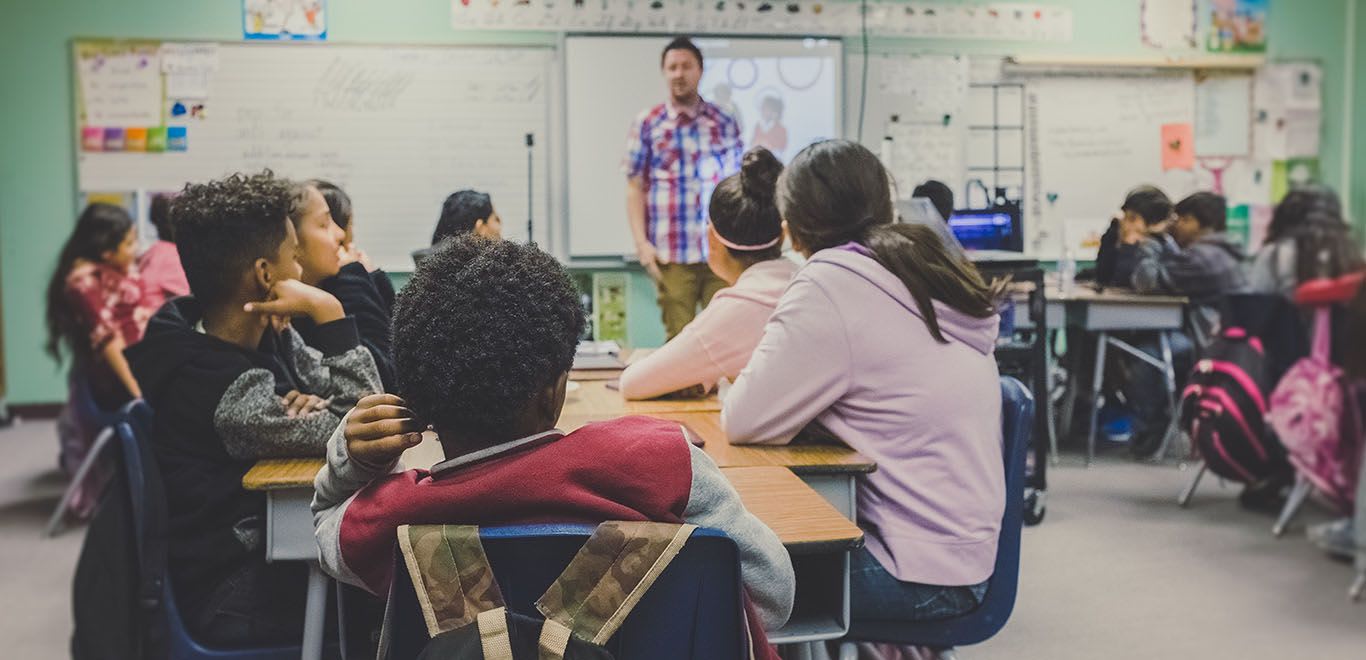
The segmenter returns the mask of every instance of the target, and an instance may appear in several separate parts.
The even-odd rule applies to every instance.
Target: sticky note
[[[104,151],[122,151],[124,147],[124,130],[121,128],[106,128],[104,134]]]
[[[146,142],[146,151],[158,153],[163,152],[167,150],[167,135],[168,129],[164,126],[160,127],[154,127],[147,129]]]
[[[82,128],[82,150],[93,152],[103,151],[104,145],[104,129],[101,127],[93,127],[87,126]]]
[[[1161,129],[1162,169],[1166,171],[1177,169],[1193,170],[1195,163],[1193,128],[1192,123],[1176,123],[1172,124],[1164,124]]]
[[[167,151],[188,151],[187,128],[183,126],[171,126],[166,129],[167,133],[166,148]]]
[[[130,152],[142,152],[146,151],[148,130],[145,128],[127,128],[124,132],[124,150]]]

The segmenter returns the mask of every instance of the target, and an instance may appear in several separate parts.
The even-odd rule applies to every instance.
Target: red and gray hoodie
[[[386,593],[392,576],[396,529],[402,524],[464,524],[495,525],[564,522],[595,523],[607,520],[645,520],[689,523],[722,530],[736,542],[740,553],[742,576],[751,603],[751,621],[770,631],[784,624],[791,612],[795,586],[791,559],[776,534],[745,509],[736,492],[709,456],[689,442],[686,430],[676,423],[644,417],[629,417],[588,425],[570,434],[552,431],[508,442],[440,463],[429,470],[415,469],[391,474],[395,465],[374,468],[350,459],[340,427],[328,443],[327,464],[315,478],[314,519],[322,567],[336,578],[379,594]],[[754,630],[756,658],[775,657],[762,632]]]

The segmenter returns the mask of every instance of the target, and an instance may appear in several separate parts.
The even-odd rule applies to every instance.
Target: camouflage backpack
[[[684,545],[696,526],[645,522],[605,522],[598,526],[566,568],[535,603],[544,621],[507,610],[500,590],[481,543],[478,527],[447,525],[406,525],[398,528],[399,547],[431,639],[418,657],[422,660],[614,660],[604,645]]]

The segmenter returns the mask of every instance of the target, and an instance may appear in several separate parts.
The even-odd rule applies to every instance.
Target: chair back
[[[921,622],[890,619],[889,620],[854,620],[845,641],[864,641],[946,648],[979,643],[993,636],[1002,629],[1012,612],[1017,594],[1027,451],[1033,426],[1035,404],[1032,394],[1018,379],[1003,375],[1000,380],[1002,403],[1002,430],[1005,479],[1005,503],[994,570],[982,603],[971,612],[949,619]]]
[[[734,542],[718,530],[698,529],[628,616],[620,629],[605,645],[615,658],[662,660],[740,659],[748,657],[738,551]],[[541,619],[534,604],[562,572],[597,526],[574,524],[535,524],[480,529],[480,539],[509,611]],[[415,659],[430,639],[409,574],[400,566],[396,571],[387,614],[389,653],[391,660]]]
[[[115,425],[115,431],[122,453],[122,461],[130,498],[134,537],[141,574],[138,581],[141,586],[139,602],[147,618],[151,648],[165,648],[169,657],[178,660],[284,660],[300,657],[299,646],[255,649],[209,649],[193,639],[178,609],[166,565],[168,518],[166,499],[152,446],[151,435],[153,416],[151,408],[140,399],[123,406],[121,413],[124,419]]]

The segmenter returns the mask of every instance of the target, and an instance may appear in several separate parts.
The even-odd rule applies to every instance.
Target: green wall
[[[1366,244],[1366,125],[1356,120],[1353,129],[1351,184],[1352,206],[1357,223],[1360,239]],[[1353,0],[1355,4],[1355,68],[1354,75],[1355,83],[1352,119],[1358,120],[1366,115],[1366,0]]]
[[[43,353],[42,291],[57,252],[75,217],[72,101],[69,44],[74,37],[106,37],[229,40],[240,39],[240,1],[193,2],[164,0],[51,0],[44,2],[4,1],[4,21],[0,21],[0,128],[0,297],[3,301],[4,364],[10,403],[58,402],[65,394],[59,369]],[[1325,69],[1325,134],[1321,159],[1326,180],[1336,183],[1346,154],[1342,131],[1343,59],[1347,0],[1274,0],[1269,30],[1272,57],[1317,59]],[[553,35],[531,33],[457,33],[449,27],[449,0],[330,0],[330,38],[335,41],[385,43],[552,43]],[[1051,4],[1072,6],[1077,27],[1071,44],[874,40],[872,49],[999,53],[1047,52],[1088,55],[1151,54],[1138,43],[1138,0],[1054,0]],[[657,345],[664,338],[647,278],[635,271],[631,281],[631,339],[637,345]],[[1354,204],[1359,217],[1366,216],[1366,128],[1359,128],[1353,138],[1356,147]],[[1366,85],[1358,81],[1355,99],[1358,113],[1366,110]],[[1366,17],[1357,12],[1358,41],[1366,40]],[[1362,81],[1366,66],[1358,66],[1356,78]]]

